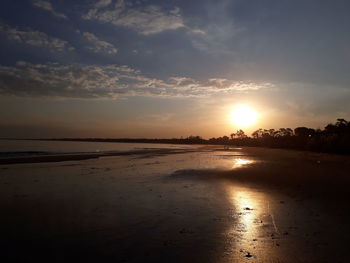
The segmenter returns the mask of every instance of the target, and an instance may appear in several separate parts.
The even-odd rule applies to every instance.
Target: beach
[[[70,154],[47,157],[16,157],[18,161],[3,162],[0,166],[0,208],[2,212],[0,217],[2,257],[8,262],[58,262],[71,261],[102,262],[348,262],[348,245],[350,241],[349,206],[350,197],[349,186],[350,157],[346,156],[274,149],[246,147],[225,149],[221,146],[200,146],[174,149],[146,149],[105,154],[93,153],[87,158],[70,158]],[[34,162],[27,158],[37,158]]]

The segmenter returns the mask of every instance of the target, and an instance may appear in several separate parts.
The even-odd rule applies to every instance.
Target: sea
[[[99,142],[63,141],[29,140],[0,140],[0,158],[12,158],[21,157],[42,156],[53,155],[76,154],[101,153],[126,152],[141,150],[139,151],[158,149],[187,149],[194,148],[194,145],[159,144],[145,143],[128,143],[106,142]]]

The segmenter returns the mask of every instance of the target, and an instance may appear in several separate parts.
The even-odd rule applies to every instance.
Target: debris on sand
[[[248,210],[249,211],[254,209],[247,207],[246,207],[245,206],[244,210]]]
[[[245,254],[244,257],[249,258],[253,257],[253,256],[250,252],[243,249],[238,250],[240,251],[240,252]]]

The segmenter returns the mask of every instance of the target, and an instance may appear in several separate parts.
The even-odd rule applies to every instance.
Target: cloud
[[[111,4],[112,2],[112,0],[102,0],[98,1],[95,5],[95,8],[103,8]]]
[[[139,71],[126,66],[110,65],[105,66],[89,65],[66,65],[57,63],[39,64],[33,64],[22,61],[18,61],[15,67],[7,66],[0,66],[0,94],[7,95],[41,97],[82,98],[89,99],[112,99],[131,96],[170,97],[203,97],[218,94],[229,94],[259,90],[272,87],[274,85],[267,83],[240,82],[224,79],[211,79],[203,81],[199,81],[191,78],[181,77],[173,77],[166,80],[162,80],[145,76]]]
[[[83,37],[89,41],[92,45],[93,46],[88,46],[87,49],[93,52],[98,53],[116,54],[118,50],[114,45],[110,43],[99,39],[93,34],[89,32],[85,32],[81,34],[83,35]]]
[[[45,10],[50,12],[55,16],[59,18],[66,19],[68,19],[68,17],[62,13],[56,12],[53,7],[51,3],[51,2],[43,0],[34,0],[32,3],[34,6]]]
[[[231,47],[232,43],[231,41],[233,38],[241,29],[239,29],[232,24],[232,22],[228,22],[224,24],[212,24],[208,26],[202,30],[196,29],[191,31],[192,34],[190,39],[194,47],[199,50],[204,51],[208,53],[221,54],[235,54]]]
[[[100,3],[109,1],[101,1],[97,4],[85,14],[81,18],[88,20],[96,20],[105,23],[110,23],[116,26],[127,27],[136,30],[139,34],[148,35],[159,33],[168,30],[173,30],[185,27],[183,20],[180,14],[180,10],[177,6],[172,10],[166,12],[156,5],[151,5],[143,7],[134,8],[130,8],[126,6],[123,0],[119,0],[112,9],[100,9],[108,4],[98,4]]]
[[[57,51],[61,52],[74,50],[74,48],[66,41],[55,37],[51,37],[44,33],[39,31],[27,30],[21,30],[15,27],[11,27],[4,24],[0,24],[0,32],[2,32],[6,35],[9,40],[11,40],[30,45],[38,47],[45,47],[53,51]]]

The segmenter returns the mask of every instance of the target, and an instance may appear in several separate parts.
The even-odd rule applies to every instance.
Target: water
[[[75,154],[103,152],[124,152],[149,149],[184,149],[193,148],[193,145],[182,145],[162,144],[140,143],[121,143],[99,142],[86,142],[64,141],[49,141],[27,140],[0,140],[0,158],[22,157],[29,156],[55,155],[68,154]]]

